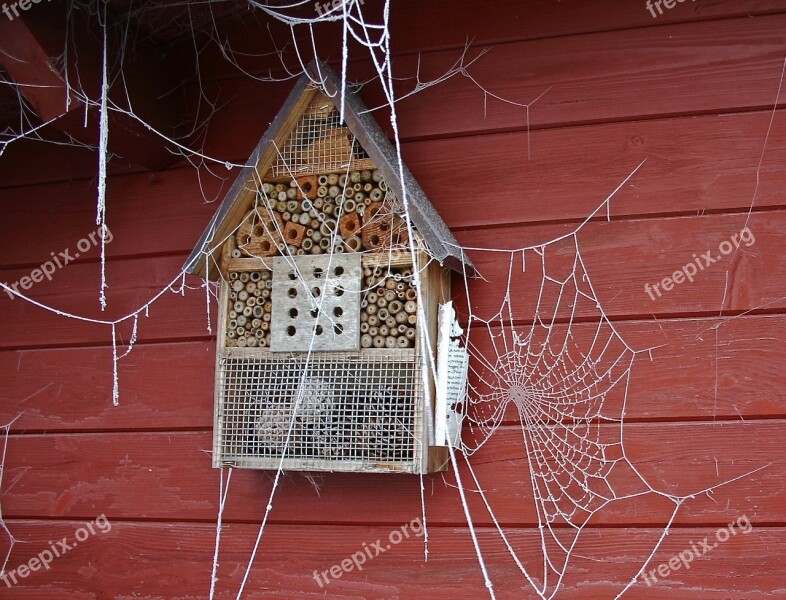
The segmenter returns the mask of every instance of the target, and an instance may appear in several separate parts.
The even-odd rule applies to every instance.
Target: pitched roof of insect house
[[[405,187],[411,222],[432,255],[442,264],[461,273],[470,273],[473,269],[471,262],[462,253],[454,237],[406,166],[402,164],[403,178],[401,177],[395,149],[356,93],[345,93],[344,123],[338,118],[335,104],[339,102],[341,83],[334,71],[323,62],[315,61],[308,66],[309,73],[301,76],[284,104],[243,168],[185,264],[186,272],[213,279],[217,277],[216,262],[208,266],[208,252],[215,259],[222,243],[236,229],[255,202],[262,180],[271,176],[292,179],[302,172],[347,170],[351,166],[367,164],[364,168],[376,168],[387,183],[388,188],[396,198],[402,198]],[[334,154],[326,158],[319,146],[336,148],[336,140],[324,137],[342,135],[341,145],[346,146],[346,151],[341,157]],[[311,124],[318,121],[331,123],[332,127],[312,127]],[[313,84],[314,80],[323,82],[323,90]]]

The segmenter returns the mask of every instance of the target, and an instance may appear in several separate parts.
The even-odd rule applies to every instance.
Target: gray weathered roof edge
[[[460,273],[469,275],[475,271],[473,266],[413,175],[402,161],[400,170],[396,149],[376,122],[357,93],[346,93],[345,98],[344,120],[362,147],[374,162],[397,197],[402,198],[405,187],[410,218],[415,228],[423,235],[431,253],[442,264]],[[326,63],[314,60],[308,67],[308,74],[301,75],[287,99],[241,171],[183,267],[187,273],[195,273],[198,265],[204,256],[203,251],[228,213],[238,195],[255,170],[262,150],[276,137],[279,129],[294,105],[313,80],[322,82],[324,91],[333,98],[340,93],[341,84],[337,75]]]

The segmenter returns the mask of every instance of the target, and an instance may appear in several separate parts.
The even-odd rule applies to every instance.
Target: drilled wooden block
[[[289,245],[300,247],[301,244],[306,234],[307,229],[305,226],[289,221],[284,225],[284,242]]]
[[[341,216],[339,223],[339,230],[342,238],[347,239],[357,234],[361,228],[362,224],[360,217],[355,211]]]
[[[275,255],[278,251],[277,243],[281,240],[279,233],[283,228],[283,222],[279,213],[272,213],[265,209],[261,208],[254,211],[250,211],[238,229],[236,236],[237,247],[243,253],[250,256],[264,257]]]
[[[273,258],[272,324],[271,352],[288,352],[357,350],[359,346],[359,324],[361,269],[361,254],[343,254]]]
[[[316,175],[302,175],[295,178],[298,184],[297,195],[297,199],[301,200],[307,198],[312,200],[317,198],[318,186]]]

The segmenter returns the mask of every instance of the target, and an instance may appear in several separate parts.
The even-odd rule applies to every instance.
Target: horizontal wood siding
[[[786,505],[786,390],[783,367],[786,360],[786,92],[772,114],[786,55],[786,3],[776,0],[686,1],[654,20],[642,2],[404,0],[393,3],[395,74],[429,79],[449,67],[472,39],[468,57],[488,48],[469,73],[490,92],[524,104],[547,92],[528,110],[493,100],[466,77],[457,76],[398,104],[405,161],[461,244],[471,247],[533,247],[575,229],[642,161],[646,161],[605,211],[578,234],[582,256],[605,313],[631,347],[641,352],[631,372],[624,433],[626,454],[646,478],[664,492],[684,494],[752,473],[685,503],[651,565],[656,566],[744,515],[753,527],[650,587],[640,580],[629,594],[633,599],[785,599]],[[17,540],[7,566],[11,570],[103,513],[112,522],[111,531],[91,537],[11,589],[0,583],[2,598],[205,598],[209,592],[220,474],[210,467],[215,353],[215,299],[207,309],[201,280],[176,276],[238,171],[219,163],[197,168],[182,163],[159,173],[142,172],[119,159],[108,183],[107,311],[98,306],[99,250],[94,247],[28,291],[31,298],[64,311],[99,319],[115,319],[142,305],[171,282],[174,287],[139,318],[137,346],[119,365],[120,406],[112,407],[111,328],[65,319],[0,293],[0,424],[18,416],[8,441],[0,501],[3,517]],[[404,475],[288,474],[283,477],[246,591],[245,598],[487,598],[452,472],[425,477],[430,560],[423,562],[423,538],[413,536],[323,588],[312,577],[420,516],[420,481]],[[11,145],[0,159],[0,279],[13,283],[95,230],[95,157],[91,152],[25,142]],[[559,598],[612,598],[636,574],[672,514],[673,504],[652,493],[599,511],[586,528]],[[246,78],[208,47],[201,57],[206,98],[217,105],[201,149],[219,161],[243,163],[288,93],[292,82],[268,84]],[[510,410],[492,439],[471,460],[501,526],[525,564],[538,565],[540,542],[518,416]],[[225,514],[217,598],[235,598],[272,488],[272,472],[234,472]],[[540,278],[536,254],[508,256],[472,251],[471,258],[484,278],[470,281],[473,314],[491,318],[500,308],[510,274],[516,290],[511,325],[523,332],[531,324]],[[506,550],[464,464],[459,469],[497,598],[535,598]],[[644,291],[708,250],[716,250],[747,224],[756,240],[654,301]],[[277,66],[269,57],[251,58],[269,44],[248,21],[228,24],[227,41],[244,55],[239,65],[257,75]],[[598,307],[581,303],[572,333],[579,345],[594,338]],[[567,268],[575,256],[570,243],[549,250],[550,268]],[[362,79],[372,71],[365,59],[350,61],[351,76]],[[494,359],[489,335],[477,330],[477,351]],[[133,331],[130,320],[117,328],[122,353]],[[462,285],[453,285],[462,320],[468,311]],[[338,57],[329,27],[317,39]],[[381,99],[369,85],[363,99],[372,107]],[[183,43],[172,51],[186,57],[192,49]],[[566,324],[558,321],[554,335],[564,335]],[[630,472],[618,475],[633,487]]]

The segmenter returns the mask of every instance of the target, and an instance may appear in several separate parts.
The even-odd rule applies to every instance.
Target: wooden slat
[[[488,598],[466,527],[429,528],[429,561],[424,563],[422,538],[414,534],[393,545],[402,526],[418,517],[414,513],[404,522],[388,527],[356,527],[272,525],[265,531],[243,598],[295,598],[318,597],[367,598],[422,598],[425,589],[433,598]],[[98,533],[51,563],[50,570],[33,572],[18,586],[3,590],[3,598],[54,600],[77,598],[206,598],[209,592],[215,531],[208,524],[114,522],[108,533]],[[739,533],[709,552],[649,588],[642,580],[629,592],[630,597],[657,600],[687,599],[706,600],[747,600],[779,597],[786,569],[779,557],[786,549],[786,530],[778,527],[758,527],[748,534]],[[584,533],[562,586],[559,598],[612,598],[632,579],[645,561],[661,531],[656,529],[600,529]],[[257,524],[228,525],[223,529],[216,599],[236,598],[257,532]],[[494,531],[481,529],[478,535],[498,598],[525,598],[536,597]],[[15,546],[9,565],[9,571],[49,547],[49,540],[66,538],[68,545],[84,522],[12,521],[11,530],[28,543]],[[652,561],[653,568],[705,538],[712,543],[717,528],[673,529]],[[540,542],[534,529],[508,531],[509,541],[530,571],[538,571]],[[362,572],[354,567],[321,587],[314,578],[314,571],[321,573],[367,547],[376,555],[375,542],[382,552],[362,565]]]
[[[470,67],[470,74],[491,93],[517,103],[528,103],[549,90],[530,110],[529,125],[538,128],[683,115],[714,114],[772,107],[779,86],[785,47],[782,32],[786,26],[786,14],[757,18],[733,19],[641,29],[621,43],[619,31],[497,45]],[[484,98],[484,92],[466,77],[456,76],[397,104],[397,119],[402,139],[407,140],[527,129],[526,108]],[[215,119],[205,146],[207,153],[223,155],[224,131],[243,132],[250,109],[266,102],[271,92],[271,84],[245,78],[218,81],[203,86],[209,98],[226,103],[226,110]],[[417,72],[425,82],[444,74],[457,60],[457,50],[401,57],[394,67],[396,77],[415,77]],[[373,86],[364,86],[362,96],[369,108],[385,104],[381,92]],[[370,64],[353,65],[351,79],[364,81],[374,74]],[[388,119],[382,111],[376,117],[384,127]],[[273,89],[273,98],[282,93]]]
[[[20,415],[14,426],[15,431],[172,429],[200,427],[206,429],[212,427],[215,343],[209,341],[169,344],[141,344],[120,362],[120,406],[112,406],[111,347],[0,352],[0,422],[6,423]],[[176,365],[189,365],[178,369]]]
[[[100,283],[99,263],[70,264],[55,272],[52,281],[44,280],[33,285],[28,294],[40,302],[66,312],[94,319],[109,320],[123,317],[141,308],[180,274],[184,256],[176,255],[147,259],[133,259],[107,263],[107,310],[103,313],[97,300]],[[76,344],[82,345],[111,343],[111,328],[107,325],[89,323],[61,317],[17,298],[12,299],[4,292],[0,301],[0,320],[2,331],[2,347],[9,348],[51,347]],[[149,310],[148,315],[141,312],[138,327],[138,340],[143,341],[182,340],[207,337],[206,297],[201,281],[190,276],[186,281],[191,288],[182,295],[171,292],[164,293]],[[130,319],[118,326],[118,343],[124,343],[130,339],[133,323]],[[2,277],[10,283],[30,274],[30,270],[3,271]],[[217,300],[212,298],[212,319],[214,320]],[[174,288],[180,290],[182,278],[174,282]]]
[[[212,427],[212,395],[214,380],[213,341],[172,344],[139,345],[120,364],[120,408],[111,407],[112,378],[109,347],[0,352],[1,389],[0,422],[5,423],[22,413],[13,430],[19,431],[171,429]],[[626,419],[688,419],[717,420],[786,417],[786,392],[778,382],[781,365],[786,361],[786,316],[740,317],[725,323],[718,330],[716,343],[715,319],[675,320],[646,323],[639,321],[619,323],[620,334],[636,349],[654,348],[651,361],[647,353],[639,356],[632,369]],[[494,363],[497,355],[481,331],[474,332],[475,353]],[[588,347],[596,331],[592,324],[578,324],[572,329],[578,347]],[[507,423],[518,422],[512,406],[507,415]],[[474,368],[480,368],[477,358],[473,359]],[[177,369],[180,364],[188,364],[188,369]]]
[[[563,0],[555,4],[544,0],[523,3],[513,0],[496,0],[492,7],[480,0],[462,3],[461,9],[447,0],[420,2],[416,0],[399,0],[390,9],[393,54],[422,53],[441,48],[463,48],[468,39],[477,47],[481,48],[515,40],[534,39],[645,27],[732,17],[745,17],[783,12],[783,5],[777,0],[724,0],[716,1],[700,0],[668,10],[654,19],[643,1],[610,0],[601,7],[581,0]],[[201,54],[203,80],[222,79],[238,73],[221,52],[231,48],[235,53],[231,59],[247,72],[266,75],[268,66],[264,58],[291,41],[292,34],[288,27],[265,20],[242,19],[228,26],[221,36],[226,45],[221,49],[208,45]],[[323,24],[313,29],[315,44],[324,57],[338,55],[337,40],[341,39],[340,25]],[[364,15],[372,22],[380,22],[380,1],[366,0],[363,5]],[[306,28],[297,28],[295,34],[300,41],[300,52],[310,58],[311,34]],[[193,56],[193,45],[185,39],[176,50],[184,57]],[[298,68],[299,63],[294,52],[282,56],[291,68]],[[306,18],[317,16],[313,6],[308,6],[300,15]],[[351,57],[362,55],[353,44]]]
[[[213,176],[188,168],[153,174],[147,173],[128,176],[109,177],[107,188],[107,224],[113,237],[106,247],[107,257],[114,257],[190,251],[218,205],[216,201],[229,184],[226,170]],[[78,242],[96,230],[96,183],[92,179],[0,190],[0,202],[4,207],[5,217],[0,224],[0,235],[4,241],[3,265],[38,265],[51,258],[50,254],[68,249],[73,257]],[[99,257],[99,249],[91,244],[91,250],[80,254],[80,259]]]
[[[715,313],[766,308],[771,311],[786,306],[782,283],[786,275],[786,264],[782,259],[786,213],[779,211],[753,214],[748,221],[746,214],[588,223],[578,236],[581,255],[597,298],[607,316]],[[535,314],[542,277],[540,257],[532,250],[524,256],[517,252],[511,262],[509,254],[474,252],[468,253],[486,281],[474,280],[469,285],[473,313],[481,318],[492,318],[500,309],[510,280],[513,319],[531,320]],[[459,242],[467,246],[513,249],[547,242],[575,230],[575,225],[498,228],[458,232]],[[733,260],[731,253],[705,268],[703,258],[693,282],[685,281],[660,295],[654,290],[651,298],[644,288],[647,283],[650,288],[708,251],[712,260],[720,256],[719,247],[741,231],[747,220],[753,238],[746,238]],[[571,237],[548,248],[546,261],[548,274],[558,280],[580,270],[572,268],[577,253]],[[558,286],[551,284],[546,291],[539,313],[552,319]],[[598,318],[599,310],[586,298],[581,298],[574,316]],[[565,297],[557,318],[568,319],[572,311]],[[466,312],[463,287],[454,286],[454,294],[462,296],[457,305],[460,311]],[[620,192],[618,201],[624,202],[630,192],[628,187]],[[581,289],[590,294],[587,283]]]
[[[191,520],[215,519],[219,471],[210,468],[211,435],[207,432],[11,435],[8,444],[3,511],[5,517],[41,516],[75,518],[88,518],[97,507],[116,518]],[[778,523],[786,521],[786,492],[783,488],[784,465],[774,459],[786,450],[783,420],[757,422],[629,424],[624,428],[626,453],[653,487],[667,492],[687,495],[763,467],[767,468],[687,503],[676,521],[682,524],[715,523],[729,513],[747,513],[750,518]],[[370,475],[337,473],[317,477],[318,491],[309,479],[296,474],[286,478],[277,492],[271,519],[275,522],[392,523],[419,512],[420,490],[418,477],[387,474]],[[520,426],[501,428],[471,461],[499,521],[510,524],[537,524]],[[271,472],[235,470],[225,516],[230,521],[256,520],[265,507],[272,484]],[[638,498],[615,503],[595,515],[593,524],[659,524],[672,513],[673,503],[649,493]],[[426,483],[426,501],[433,523],[459,523],[465,518],[450,473],[431,475]],[[620,465],[614,475],[616,489],[637,492],[645,489]],[[470,493],[469,501],[476,523],[492,524],[479,496]],[[618,437],[618,426],[604,426],[603,440],[611,442]],[[464,484],[472,487],[470,473],[462,466]]]

